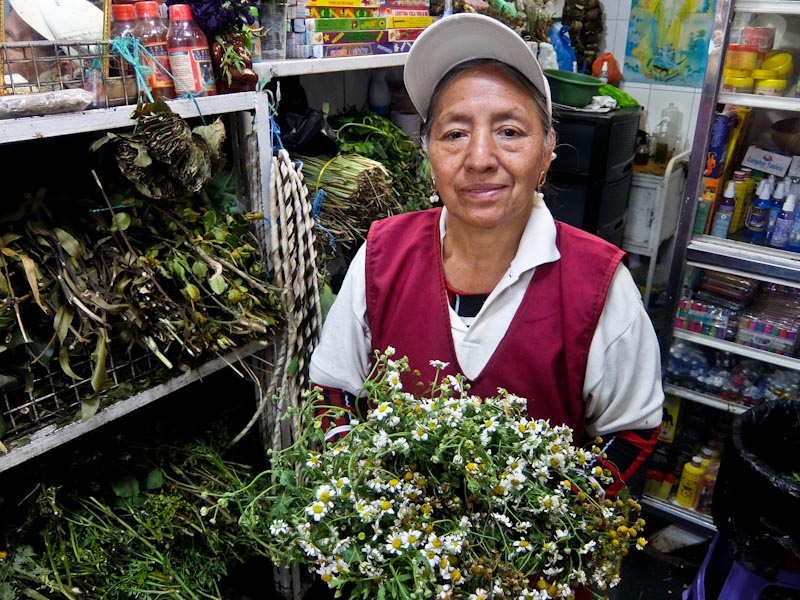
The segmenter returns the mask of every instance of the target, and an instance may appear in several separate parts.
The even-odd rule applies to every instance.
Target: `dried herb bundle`
[[[393,189],[391,174],[380,162],[355,154],[345,154],[332,157],[296,156],[303,164],[302,170],[310,193],[313,197],[319,189],[324,190],[324,196],[316,220],[323,227],[335,238],[336,243],[352,249],[364,240],[370,225],[374,220],[402,212]]]

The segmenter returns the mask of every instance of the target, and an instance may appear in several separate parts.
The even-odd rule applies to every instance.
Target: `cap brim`
[[[531,48],[517,33],[501,22],[489,16],[475,13],[458,13],[443,18],[426,28],[413,44],[406,60],[404,71],[405,87],[414,106],[424,120],[427,116],[430,100],[435,87],[445,74],[458,64],[475,59],[494,59],[510,65],[519,70],[545,97],[548,113],[551,113],[551,101],[549,85]]]
[[[30,0],[9,0],[11,7],[26,24],[37,33],[47,40],[54,40],[55,36],[48,26],[37,2]],[[9,40],[12,41],[30,41],[28,40]]]

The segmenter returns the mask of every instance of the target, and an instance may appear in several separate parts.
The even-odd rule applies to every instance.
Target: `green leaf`
[[[131,217],[129,213],[125,212],[116,212],[114,215],[114,221],[112,225],[112,231],[125,231],[130,227],[131,223]]]
[[[159,468],[155,468],[148,473],[146,477],[145,483],[145,487],[149,490],[159,489],[164,486],[165,481],[163,471]]]
[[[133,498],[139,494],[139,485],[138,481],[135,477],[128,475],[129,476],[124,476],[111,482],[112,489],[116,495],[121,498]]]
[[[105,389],[107,381],[107,372],[106,365],[108,350],[106,341],[105,332],[100,331],[92,357],[94,365],[91,382],[92,387],[95,393]]]
[[[204,227],[207,232],[211,230],[215,226],[217,222],[217,213],[211,210],[207,210],[203,216],[203,223]]]
[[[185,295],[190,301],[195,302],[200,301],[201,295],[198,287],[191,283],[187,283],[183,290]]]
[[[80,410],[80,420],[86,420],[94,416],[99,408],[100,404],[100,397],[96,394],[92,394],[91,396],[81,399]]]
[[[80,243],[71,235],[62,229],[58,228],[54,228],[54,232],[65,252],[70,256],[74,258],[79,258],[83,256],[83,249]]]
[[[192,265],[191,269],[193,274],[199,279],[205,279],[207,275],[208,271],[208,266],[204,261],[196,260]]]
[[[223,276],[220,274],[212,276],[209,280],[209,284],[211,288],[216,294],[220,295],[224,293],[228,287]]]

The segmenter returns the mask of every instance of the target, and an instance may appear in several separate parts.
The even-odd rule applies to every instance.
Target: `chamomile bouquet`
[[[592,463],[600,448],[575,448],[571,429],[526,417],[526,400],[501,389],[494,398],[472,396],[463,377],[440,377],[423,396],[401,391],[400,376],[411,368],[406,358],[394,359],[392,349],[376,354],[375,369],[363,388],[370,408],[363,420],[352,422],[350,433],[334,443],[325,443],[321,417],[337,409],[320,407],[318,394],[312,391],[297,415],[297,443],[272,455],[271,469],[223,500],[238,502],[241,523],[260,550],[278,564],[303,564],[329,585],[352,598],[401,600],[454,598],[459,600],[572,598],[578,586],[602,591],[619,583],[621,560],[630,549],[644,547],[640,507],[633,499],[605,499],[602,486],[609,473]],[[434,360],[432,366],[442,368],[446,365]]]

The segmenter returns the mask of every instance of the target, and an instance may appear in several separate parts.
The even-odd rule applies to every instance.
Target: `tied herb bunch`
[[[376,353],[375,369],[363,387],[371,408],[364,420],[353,422],[351,432],[333,445],[325,442],[317,396],[313,392],[298,414],[297,443],[273,454],[271,469],[258,475],[250,484],[219,499],[223,507],[237,502],[241,524],[259,550],[279,564],[304,564],[331,587],[351,598],[404,599],[534,599],[571,598],[579,585],[602,591],[619,583],[621,560],[631,547],[642,548],[640,506],[632,499],[606,499],[601,487],[610,475],[591,463],[599,448],[583,449],[573,446],[571,429],[526,417],[526,400],[500,389],[496,397],[482,399],[469,393],[464,377],[445,376],[420,398],[400,390],[400,374],[410,370],[407,358],[393,359],[394,349]],[[444,368],[445,364],[434,360],[433,367]]]
[[[251,26],[255,24],[257,16],[262,4],[261,0],[187,0],[167,0],[169,5],[180,3],[188,3],[195,21],[207,36],[209,41],[230,36],[242,35],[249,39],[252,31]]]

